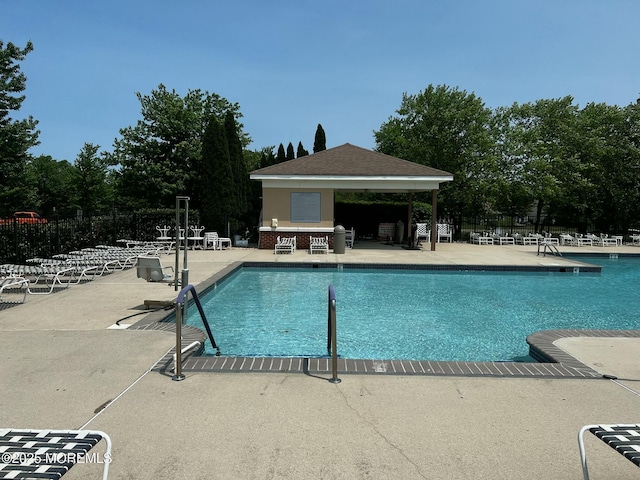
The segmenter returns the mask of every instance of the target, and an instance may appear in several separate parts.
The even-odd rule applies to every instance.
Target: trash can
[[[334,229],[333,249],[335,254],[345,254],[345,245],[346,243],[345,238],[346,234],[345,229],[342,225],[337,225]]]
[[[402,244],[404,239],[404,223],[400,220],[399,220],[396,225],[395,235],[396,243],[398,244]]]

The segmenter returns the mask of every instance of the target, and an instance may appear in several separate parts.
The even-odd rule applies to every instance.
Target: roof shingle
[[[369,176],[375,177],[386,176],[390,177],[399,176],[405,177],[452,176],[452,174],[444,171],[415,163],[346,143],[342,145],[309,155],[253,171],[250,175],[263,176]]]

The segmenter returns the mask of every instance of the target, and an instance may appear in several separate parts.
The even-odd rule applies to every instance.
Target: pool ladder
[[[555,256],[562,256],[557,247],[553,244],[549,242],[542,240],[542,242],[538,244],[538,248],[537,255],[540,255],[540,252],[541,248],[539,247],[543,247],[542,251],[543,255],[544,258],[546,255],[547,250]]]
[[[174,357],[175,366],[174,370],[174,374],[172,378],[175,381],[180,381],[186,379],[182,371],[182,354],[200,343],[194,342],[184,349],[182,347],[182,326],[185,308],[187,305],[187,293],[192,292],[193,300],[197,307],[206,330],[209,339],[212,345],[216,350],[216,356],[220,356],[220,350],[215,341],[207,319],[200,302],[196,289],[192,285],[188,285],[182,288],[175,301],[176,311],[176,345]]]

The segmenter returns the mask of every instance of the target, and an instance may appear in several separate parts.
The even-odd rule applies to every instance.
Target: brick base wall
[[[318,237],[327,235],[329,243],[329,248],[333,250],[333,233],[322,232],[318,233],[310,232],[298,233],[290,232],[262,231],[260,234],[260,249],[274,249],[278,236],[283,237],[289,237],[296,236],[296,249],[309,249],[310,240],[310,236]]]

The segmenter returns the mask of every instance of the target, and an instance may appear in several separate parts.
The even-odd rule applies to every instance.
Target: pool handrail
[[[190,291],[204,325],[209,339],[212,345],[216,350],[216,356],[220,356],[220,350],[216,343],[196,290],[194,286],[190,284],[182,288],[177,297],[175,302],[176,310],[176,336],[175,367],[173,380],[180,381],[186,377],[181,373],[182,363],[181,357],[182,351],[182,336],[181,331],[183,318],[183,309],[185,302],[185,298]]]
[[[328,327],[327,350],[331,353],[332,361],[332,377],[329,381],[332,383],[340,383],[341,381],[337,375],[337,350],[336,327],[336,298],[334,285],[330,284],[328,288]]]

